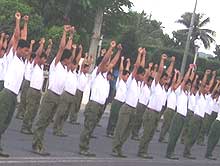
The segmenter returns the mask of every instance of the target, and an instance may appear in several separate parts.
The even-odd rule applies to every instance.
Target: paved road
[[[107,112],[102,119],[101,123],[102,127],[97,127],[95,131],[95,135],[99,138],[95,139],[92,139],[90,146],[91,147],[91,151],[96,153],[97,157],[95,158],[85,158],[78,155],[78,147],[80,131],[83,126],[73,126],[67,123],[65,125],[65,133],[69,135],[68,137],[64,138],[56,137],[52,135],[52,131],[51,126],[48,128],[45,137],[45,143],[47,150],[51,153],[51,157],[41,157],[30,152],[31,148],[32,136],[24,135],[19,132],[21,125],[21,121],[13,118],[13,121],[6,133],[3,137],[3,146],[6,152],[10,153],[11,157],[7,159],[0,159],[0,166],[69,166],[73,165],[76,166],[108,166],[112,165],[116,166],[132,166],[136,165],[140,166],[144,166],[148,165],[153,166],[161,166],[159,165],[168,166],[182,165],[186,166],[197,165],[203,166],[212,165],[220,165],[220,154],[219,156],[220,148],[217,147],[214,154],[219,157],[219,161],[211,161],[204,159],[205,147],[195,146],[192,152],[198,158],[195,161],[187,160],[182,157],[183,145],[178,143],[176,150],[176,154],[180,156],[180,161],[175,161],[169,160],[164,157],[166,149],[166,144],[162,144],[157,142],[159,133],[156,133],[151,143],[149,148],[149,152],[154,156],[154,160],[143,160],[135,156],[137,152],[138,146],[138,142],[133,141],[129,139],[123,147],[124,151],[128,158],[124,159],[112,158],[110,154],[111,152],[111,147],[112,139],[105,137],[105,129],[107,124],[108,116]],[[82,125],[83,122],[83,116],[81,112],[80,117],[80,121]]]

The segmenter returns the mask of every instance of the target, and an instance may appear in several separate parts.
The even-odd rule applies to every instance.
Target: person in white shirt
[[[212,108],[211,104],[213,103],[212,100],[212,95],[211,90],[215,87],[213,87],[216,76],[216,71],[212,71],[212,77],[208,84],[206,86],[206,93],[205,97],[207,102],[207,107],[205,111],[205,115],[203,119],[202,125],[199,136],[198,135],[197,141],[197,145],[199,145],[204,146],[205,144],[204,143],[205,139],[208,134],[209,129],[212,122],[211,120],[212,116],[211,118],[212,111],[211,108]]]
[[[193,66],[191,63],[187,72],[182,80],[180,75],[180,79],[178,79],[178,82],[177,87],[178,87],[175,92],[177,96],[177,111],[172,120],[171,126],[170,126],[168,142],[166,153],[166,158],[176,160],[178,160],[178,157],[175,156],[174,153],[177,141],[179,138],[181,134],[181,132],[183,128],[185,119],[187,112],[188,93],[189,93],[191,86],[191,80],[189,79],[191,71],[192,71],[193,67]]]
[[[207,144],[206,150],[205,157],[206,158],[210,160],[217,160],[217,158],[213,157],[213,154],[212,154],[215,148],[219,141],[220,135],[220,111],[219,98],[220,92],[220,88],[218,85],[218,89],[215,93],[215,97],[217,101],[218,105],[217,103],[215,110],[216,109],[218,110],[218,114],[216,119],[212,124],[209,132]]]
[[[84,123],[84,127],[80,134],[79,153],[80,155],[87,156],[97,156],[93,153],[89,152],[89,146],[90,138],[98,122],[99,118],[99,116],[103,108],[107,98],[109,94],[110,87],[109,80],[112,79],[112,73],[110,72],[116,64],[120,56],[122,49],[121,43],[117,45],[118,50],[116,54],[112,60],[110,62],[110,60],[113,50],[116,46],[116,42],[112,41],[109,48],[98,67],[97,66],[95,77],[92,84],[91,89],[91,94],[90,99],[85,108],[84,114],[85,118]]]
[[[166,110],[164,112],[163,117],[163,121],[161,129],[159,138],[159,142],[166,143],[166,141],[164,140],[167,133],[170,127],[172,120],[172,119],[175,114],[176,110],[176,96],[175,92],[176,88],[177,78],[179,75],[179,71],[177,70],[175,70],[175,73],[172,80],[170,88],[168,89],[167,106]]]
[[[192,80],[193,82],[188,98],[188,105],[187,116],[186,116],[184,125],[183,130],[181,136],[181,143],[184,144],[189,127],[189,122],[192,117],[193,117],[194,113],[197,100],[197,99],[199,95],[199,81],[201,80],[198,80],[199,76],[197,74],[195,77],[195,71],[192,71],[190,78],[191,82]]]
[[[116,94],[112,102],[110,111],[110,115],[108,121],[108,123],[106,131],[107,137],[113,137],[114,133],[114,132],[118,118],[119,111],[121,107],[125,101],[127,89],[126,84],[126,82],[130,74],[129,70],[130,66],[130,59],[127,59],[127,62],[126,69],[124,69],[124,57],[121,57],[121,59],[119,71],[119,75],[116,82]]]
[[[52,41],[50,40],[49,39],[49,44],[47,49],[45,53],[43,50],[45,40],[43,37],[40,42],[40,45],[37,51],[36,52],[36,58],[34,59],[34,63],[33,70],[30,81],[30,86],[27,93],[26,102],[26,107],[22,125],[21,130],[20,132],[24,134],[33,134],[32,130],[32,126],[35,118],[37,114],[40,103],[41,95],[41,90],[43,85],[44,79],[44,66],[49,55],[51,50],[52,45]]]
[[[67,66],[70,62],[70,59],[72,54],[71,50],[67,49],[65,49],[66,43],[66,36],[67,32],[71,31],[72,27],[69,25],[64,25],[64,29],[60,44],[59,49],[55,57],[50,66],[49,77],[49,84],[48,89],[43,98],[40,107],[38,119],[37,118],[35,129],[33,135],[32,148],[32,152],[36,154],[45,156],[50,155],[47,151],[46,153],[43,143],[44,136],[46,129],[49,125],[53,118],[57,107],[59,102],[60,96],[62,93],[64,89],[66,79],[67,71]]]
[[[144,79],[145,74],[145,70],[143,66],[145,65],[145,60],[146,52],[145,48],[139,48],[138,50],[138,54],[136,62],[135,62],[133,70],[128,79],[126,83],[127,85],[127,90],[126,95],[125,102],[121,107],[119,111],[119,115],[115,130],[112,146],[112,156],[119,157],[126,157],[122,152],[122,147],[125,142],[130,135],[133,126],[136,109],[137,104],[140,93],[140,87],[141,83]],[[140,63],[143,62],[144,60],[144,63]]]
[[[93,57],[91,56],[86,56],[81,66],[80,70],[78,74],[78,81],[76,93],[76,107],[72,110],[71,111],[69,117],[69,123],[74,125],[78,125],[81,123],[77,122],[78,116],[78,112],[80,111],[81,101],[82,103],[83,94],[85,90],[86,86],[88,83],[88,78],[87,73],[89,73],[90,68],[93,62]]]
[[[141,91],[139,96],[139,100],[137,105],[134,123],[132,130],[131,139],[134,140],[139,141],[139,130],[141,129],[143,120],[143,116],[144,112],[147,107],[150,97],[151,93],[151,89],[150,89],[153,79],[150,74],[153,64],[154,63],[149,63],[149,65],[148,69],[146,69],[145,77],[141,85]]]
[[[156,130],[160,116],[160,112],[164,103],[164,101],[160,99],[161,95],[163,94],[164,86],[168,81],[169,79],[169,75],[165,72],[164,71],[164,64],[167,58],[167,55],[163,54],[161,57],[160,63],[158,71],[153,72],[154,79],[151,85],[151,95],[147,108],[144,113],[143,118],[143,125],[144,131],[139,144],[138,153],[137,155],[142,158],[150,159],[154,158],[148,154],[148,146]]]
[[[17,100],[17,96],[19,92],[23,78],[24,74],[25,66],[24,62],[22,58],[25,58],[29,53],[29,44],[26,40],[22,39],[20,39],[20,25],[21,15],[18,11],[15,15],[16,20],[16,24],[13,36],[11,40],[13,45],[14,55],[12,56],[12,60],[7,68],[7,69],[4,80],[4,88],[0,93],[0,140],[1,142],[1,138],[5,131],[8,127],[10,123],[14,113]],[[0,156],[3,157],[9,157],[9,155],[4,153],[3,154],[3,150],[0,146]]]

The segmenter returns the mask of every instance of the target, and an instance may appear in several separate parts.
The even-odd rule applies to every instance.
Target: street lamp
[[[195,54],[193,64],[196,64],[196,62],[198,54],[198,50],[200,47],[200,43],[202,42],[198,39],[197,38],[194,42],[195,50]]]

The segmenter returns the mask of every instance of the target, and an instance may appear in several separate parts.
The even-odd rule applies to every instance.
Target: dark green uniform
[[[110,114],[107,127],[107,132],[106,130],[107,135],[113,135],[114,133],[115,128],[117,123],[119,112],[120,109],[123,104],[123,103],[118,100],[114,99],[112,102],[110,112]]]
[[[4,81],[2,80],[0,80],[0,91],[2,91],[4,87]]]
[[[189,127],[189,122],[193,116],[194,114],[194,112],[188,109],[186,119],[185,117],[185,121],[183,129],[181,136],[181,142],[183,145],[185,141],[183,141],[187,138],[186,137]]]
[[[20,103],[18,107],[17,112],[16,118],[21,119],[23,119],[26,109],[26,98],[28,89],[30,85],[30,81],[24,79],[22,85],[21,92]]]

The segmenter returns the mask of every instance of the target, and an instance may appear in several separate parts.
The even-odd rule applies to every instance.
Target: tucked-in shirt
[[[5,76],[4,86],[7,90],[8,89],[16,94],[18,94],[23,80],[25,68],[25,64],[22,59],[20,59],[15,55],[11,61],[7,69]]]
[[[195,114],[203,118],[204,118],[205,112],[206,107],[207,109],[207,103],[205,97],[201,94],[200,94],[198,99],[196,103],[194,114]]]
[[[88,82],[88,78],[84,73],[80,73],[78,76],[78,82],[77,86],[78,84],[78,89],[83,92],[85,91],[86,86]]]
[[[105,74],[99,73],[95,78],[92,85],[91,90],[91,95],[90,100],[91,100],[103,105],[105,104],[107,98],[108,98],[110,87],[109,81],[107,79],[107,74]]]
[[[33,69],[34,64],[34,60],[33,62],[26,61],[25,64],[26,62],[25,73],[25,80],[26,80],[30,81]]]
[[[207,105],[206,103],[206,108],[205,112],[209,115],[211,115],[212,111],[213,104],[214,104],[212,99],[211,94],[207,94],[209,95],[205,95],[206,101]]]
[[[149,102],[150,97],[151,93],[151,91],[147,84],[143,83],[142,82],[140,93],[139,99],[139,103],[140,103],[147,106],[147,105]]]
[[[148,108],[152,109],[158,112],[160,112],[162,108],[164,101],[165,100],[161,99],[161,95],[162,96],[164,92],[163,93],[163,89],[159,82],[156,85],[156,83],[155,79],[154,79],[151,86],[151,96],[149,101]]]
[[[135,78],[131,76],[133,75],[131,74],[128,79],[126,83],[127,85],[127,89],[125,103],[134,108],[136,108],[138,101],[140,93],[140,88],[141,82],[137,82]]]
[[[0,81],[4,80],[5,75],[7,67],[6,56],[5,54],[1,59],[0,57]]]
[[[114,98],[115,99],[121,102],[125,102],[126,95],[127,89],[126,83],[121,79],[118,78],[116,82],[116,94]]]
[[[176,106],[176,101],[177,103],[176,97],[177,99],[175,91],[171,90],[171,89],[170,87],[168,91],[167,102],[167,107],[173,109],[171,110],[175,110]]]
[[[177,112],[182,115],[185,116],[187,115],[187,105],[188,97],[187,93],[185,93],[182,89],[180,85],[176,90],[175,92],[177,96]]]
[[[55,59],[54,59],[50,66],[49,77],[49,84],[48,89],[52,91],[58,95],[61,95],[64,89],[66,79],[67,71],[67,67],[65,67],[60,63],[62,62],[58,62],[57,66],[56,64],[55,66]]]
[[[190,94],[188,100],[188,109],[194,112],[196,104],[196,96],[194,94]]]
[[[76,71],[68,71],[66,79],[65,84],[64,90],[69,93],[73,95],[75,95],[77,87],[78,82],[77,79],[77,75]]]
[[[32,74],[30,80],[30,87],[37,90],[41,90],[43,85],[44,80],[44,76],[43,65],[41,67],[37,64],[33,66],[33,69]]]
[[[212,99],[212,103],[211,112],[217,112],[217,114],[220,108],[219,106],[218,99]]]

